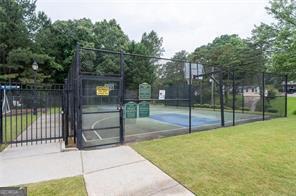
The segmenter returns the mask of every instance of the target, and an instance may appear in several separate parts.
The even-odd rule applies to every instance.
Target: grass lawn
[[[289,118],[284,118],[247,124],[191,134],[143,142],[132,144],[132,147],[164,171],[195,193],[199,195],[250,195],[254,194],[259,195],[292,195],[296,193],[296,116],[290,115],[296,108],[296,98],[289,98]]]
[[[11,118],[9,115],[5,118],[4,116],[2,124],[4,132],[3,135],[3,142],[14,140],[19,135],[23,132],[22,131],[26,130],[26,125],[29,126],[36,120],[36,115],[32,115],[32,119],[31,120],[31,115],[28,115],[26,118],[26,115],[13,115]],[[7,145],[5,144],[0,144],[0,153]]]
[[[28,189],[28,195],[31,196],[53,196],[51,195],[60,196],[86,196],[87,194],[84,181],[83,176],[79,176],[75,177],[72,177],[55,180],[48,181],[37,183],[25,185]]]

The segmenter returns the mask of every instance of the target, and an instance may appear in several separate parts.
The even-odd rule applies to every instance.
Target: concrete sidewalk
[[[104,149],[85,151],[79,151],[61,152],[63,145],[56,143],[38,145],[14,148],[8,149],[0,154],[0,186],[9,186],[32,183],[42,181],[74,176],[83,175],[85,180],[87,190],[89,195],[179,195],[193,195],[193,194],[159,169],[141,156],[131,148],[127,146],[122,146]]]

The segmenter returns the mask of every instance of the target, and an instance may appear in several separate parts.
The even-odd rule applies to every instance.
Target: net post
[[[288,106],[288,99],[287,95],[288,87],[288,75],[285,75],[285,114],[284,114],[286,118],[288,116],[287,112]]]
[[[124,78],[125,80],[124,73],[124,53],[122,49],[120,52],[120,104],[120,123],[120,143],[123,144],[125,140],[124,135],[125,137],[124,128],[124,119],[123,114],[124,96]]]
[[[220,67],[219,85],[219,89],[220,99],[220,104],[221,120],[221,126],[223,127],[225,126],[224,111],[224,100],[223,85],[223,71]]]
[[[265,118],[265,74],[266,73],[262,72],[262,108],[263,106],[262,111],[262,119],[264,122]]]
[[[191,109],[192,95],[192,68],[191,70],[192,66],[190,61],[189,64],[189,82],[188,91],[188,95],[189,101],[188,99],[189,111],[189,133],[193,132],[192,131],[191,122],[192,124],[191,119],[192,121],[191,116],[191,114],[192,110],[191,112],[192,107]]]

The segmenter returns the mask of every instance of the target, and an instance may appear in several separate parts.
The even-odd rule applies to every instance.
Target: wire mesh
[[[236,69],[226,69],[208,66],[203,66],[203,72],[196,74],[193,67],[198,65],[178,59],[170,59],[134,54],[96,49],[83,49],[78,48],[65,86],[69,89],[67,102],[69,105],[67,109],[69,118],[70,132],[77,133],[77,138],[82,141],[81,146],[88,146],[101,145],[121,142],[163,137],[171,135],[183,134],[226,125],[227,126],[251,121],[268,119],[285,116],[287,99],[285,90],[286,84],[286,77],[282,75],[269,74],[250,70]],[[99,94],[104,90],[109,93]],[[143,93],[145,88],[149,93]]]

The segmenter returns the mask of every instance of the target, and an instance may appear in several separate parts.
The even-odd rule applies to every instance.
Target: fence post
[[[120,52],[120,85],[120,112],[120,143],[123,144],[125,140],[125,136],[124,121],[123,111],[124,103],[124,78],[125,80],[124,73],[124,54],[122,50]]]
[[[285,117],[287,117],[288,116],[287,111],[288,107],[287,109],[288,105],[288,99],[287,95],[288,87],[288,75],[285,75]]]
[[[262,115],[262,119],[264,122],[265,118],[265,74],[263,71],[262,76],[262,108],[263,106],[262,110],[263,108]]]
[[[220,70],[219,85],[220,102],[220,106],[221,118],[221,126],[223,127],[225,126],[224,111],[224,100],[223,85],[223,72],[221,68]]]
[[[241,81],[243,81],[242,84],[242,92],[241,90],[242,98],[242,104],[241,102],[242,106],[241,104],[242,110],[241,108],[243,114],[244,112],[244,106],[245,108],[244,103],[244,80]]]
[[[236,96],[235,91],[235,72],[233,69],[232,78],[232,87],[233,95],[232,93],[233,97],[233,101],[232,99],[233,103],[232,104],[233,114],[233,126],[235,126],[235,102],[236,104],[235,100]]]
[[[190,61],[189,64],[189,79],[188,94],[189,98],[188,102],[189,108],[189,133],[193,132],[192,131],[192,130],[191,123],[192,125],[191,119],[192,121],[191,116],[191,111],[192,113],[191,108],[192,110],[191,106],[192,102],[191,104],[192,100],[192,68],[191,70],[192,66]]]
[[[2,120],[3,116],[2,114],[3,110],[2,112],[3,100],[3,94],[1,84],[0,85],[0,144],[4,143],[3,142],[3,131]]]
[[[63,138],[65,142],[65,145],[68,145],[68,141],[69,131],[68,127],[69,123],[68,114],[68,101],[69,103],[68,98],[68,79],[65,79],[64,85],[63,96],[63,101],[64,99],[63,106]]]
[[[77,131],[77,135],[76,133],[77,139],[77,145],[78,149],[81,149],[82,147],[82,134],[81,117],[82,119],[81,113],[81,109],[80,94],[80,90],[81,90],[79,74],[80,74],[80,46],[77,42],[76,51],[75,67],[74,74],[75,72],[74,79],[75,84],[74,89],[75,90],[74,93],[75,99],[73,99],[77,101],[73,101],[76,103],[74,107],[75,107],[76,111],[74,114],[74,116],[76,116],[74,124],[75,124],[75,131]]]

